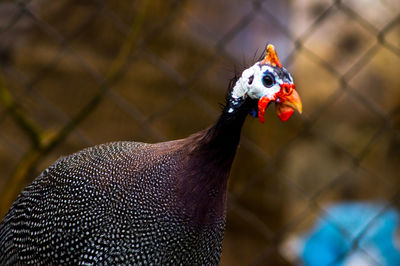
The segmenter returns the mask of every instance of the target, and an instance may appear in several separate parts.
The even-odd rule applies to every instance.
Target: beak
[[[287,95],[282,95],[277,98],[276,103],[276,109],[278,117],[283,121],[284,121],[288,120],[295,110],[299,112],[301,115],[302,111],[302,103],[299,95],[296,90],[292,87],[291,93]]]
[[[270,102],[273,101],[276,103],[276,109],[278,117],[283,121],[287,121],[296,109],[301,115],[302,111],[302,103],[299,95],[295,89],[293,84],[290,85],[286,83],[281,85],[281,90],[277,93],[271,98],[265,96],[259,99],[258,104],[258,117],[261,123],[264,123],[265,117],[265,110]]]

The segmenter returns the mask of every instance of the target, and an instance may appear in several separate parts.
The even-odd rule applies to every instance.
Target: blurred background
[[[388,210],[396,213],[399,206],[400,176],[400,2],[396,0],[289,1],[253,0],[120,1],[90,0],[32,0],[4,1],[0,3],[0,211],[2,217],[23,188],[58,158],[92,145],[119,140],[154,142],[183,138],[212,124],[219,116],[229,80],[260,57],[267,43],[273,43],[284,66],[291,72],[303,103],[303,115],[294,114],[289,121],[281,123],[272,107],[267,111],[265,125],[249,117],[244,126],[241,143],[230,177],[227,222],[221,265],[288,265],[299,263],[305,234],[321,219],[333,223],[338,232],[346,232],[351,249],[340,255],[344,259],[360,249],[371,265],[382,265],[379,259],[360,244],[371,226]],[[334,222],[329,221],[329,206],[341,202],[379,202],[368,217],[364,218],[363,233],[357,234],[338,219]]]

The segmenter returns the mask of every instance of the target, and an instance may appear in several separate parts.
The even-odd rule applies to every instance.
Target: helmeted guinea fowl
[[[247,115],[258,116],[263,123],[265,109],[270,102],[275,102],[280,120],[287,120],[296,109],[301,113],[302,105],[291,76],[281,64],[272,45],[268,45],[265,58],[244,71],[240,78],[234,80],[228,94],[227,101],[221,116],[214,125],[184,139],[153,144],[133,142],[115,142],[88,148],[60,159],[41,173],[39,177],[20,194],[0,225],[0,264],[110,264],[203,265],[216,265],[220,260],[225,223],[227,181],[240,137],[241,128]]]

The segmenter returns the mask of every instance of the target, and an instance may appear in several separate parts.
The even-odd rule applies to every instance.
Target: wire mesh
[[[71,153],[85,147],[113,140],[129,140],[153,142],[184,137],[205,127],[215,121],[221,111],[218,103],[223,101],[228,81],[235,72],[252,63],[268,42],[275,43],[284,66],[290,70],[303,101],[304,113],[284,123],[279,122],[271,110],[267,111],[267,122],[264,126],[249,118],[243,130],[241,144],[230,179],[227,226],[221,265],[284,265],[296,263],[286,243],[292,236],[301,234],[319,218],[329,221],[328,204],[346,201],[382,201],[385,205],[365,227],[365,232],[390,207],[397,208],[399,195],[400,145],[400,80],[398,71],[400,64],[400,5],[395,1],[368,1],[368,10],[364,1],[349,0],[337,1],[206,1],[113,1],[91,0],[84,1],[64,0],[60,1],[32,0],[28,1],[7,1],[0,3],[0,60],[2,72],[0,82],[0,124],[1,210],[2,216],[23,187],[60,156]],[[334,227],[351,237],[352,251],[361,250],[372,264],[380,265],[373,255],[358,244],[366,232],[354,236],[338,222]],[[352,255],[346,252],[339,259]]]

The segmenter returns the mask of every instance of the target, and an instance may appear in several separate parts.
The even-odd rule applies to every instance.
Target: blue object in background
[[[400,265],[400,250],[397,236],[397,232],[399,225],[399,214],[397,210],[393,208],[384,209],[386,205],[382,202],[346,202],[332,205],[326,210],[326,215],[322,218],[320,218],[315,226],[302,240],[303,245],[303,249],[300,255],[304,265],[310,266],[323,265],[342,266],[383,265],[391,266]],[[361,234],[362,234],[357,245],[353,247],[354,240]]]

